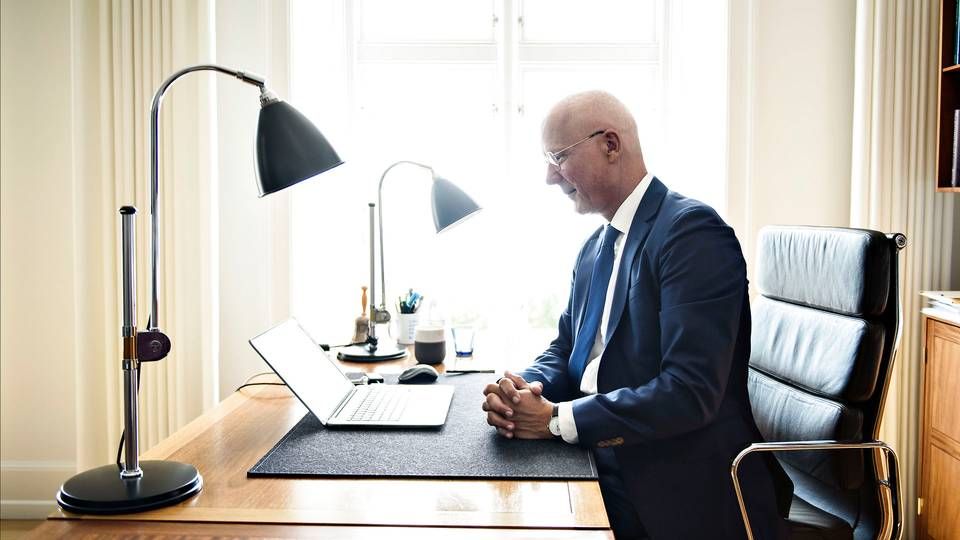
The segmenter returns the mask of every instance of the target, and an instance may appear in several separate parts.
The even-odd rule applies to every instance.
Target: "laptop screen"
[[[309,409],[324,423],[334,412],[345,396],[353,389],[353,385],[326,354],[306,333],[294,319],[291,319],[250,340],[251,344],[270,366],[274,370]]]

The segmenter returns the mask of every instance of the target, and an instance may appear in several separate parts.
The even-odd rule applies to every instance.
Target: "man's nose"
[[[546,176],[545,180],[548,185],[552,185],[560,183],[563,179],[557,167],[551,164],[546,164]]]

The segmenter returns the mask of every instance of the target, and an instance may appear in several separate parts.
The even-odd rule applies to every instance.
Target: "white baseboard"
[[[2,460],[0,464],[0,518],[5,519],[43,519],[55,509],[55,493],[64,481],[76,473],[75,464],[71,462],[48,460],[50,461]]]
[[[56,507],[54,500],[52,498],[47,501],[15,500],[0,500],[0,519],[7,520],[44,520]]]

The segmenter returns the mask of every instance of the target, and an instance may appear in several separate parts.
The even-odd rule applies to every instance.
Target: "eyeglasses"
[[[578,145],[598,135],[604,134],[607,130],[598,130],[583,138],[555,152],[543,150],[543,154],[547,163],[559,169],[566,158],[569,151]]]

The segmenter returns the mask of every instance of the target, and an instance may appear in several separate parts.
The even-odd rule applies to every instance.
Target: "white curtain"
[[[858,0],[857,16],[850,226],[905,233],[909,243],[901,253],[900,277],[903,312],[903,332],[898,356],[894,365],[880,436],[898,452],[903,479],[903,497],[906,537],[912,538],[916,513],[922,350],[921,308],[925,305],[917,292],[927,289],[942,289],[949,286],[955,195],[935,192],[935,161],[938,60],[938,3],[908,0]]]
[[[81,82],[75,95],[74,156],[79,179],[76,186],[78,227],[77,309],[77,456],[80,470],[112,459],[123,426],[119,337],[121,296],[119,206],[137,206],[137,295],[138,329],[145,329],[150,308],[150,158],[149,113],[154,91],[169,74],[187,65],[210,62],[213,58],[213,5],[208,2],[102,0],[98,2],[73,2],[75,75]],[[146,450],[216,402],[218,328],[217,313],[216,150],[212,74],[188,74],[166,92],[161,118],[160,189],[161,220],[159,322],[174,344],[172,352],[164,361],[142,364],[140,395],[141,450]]]

